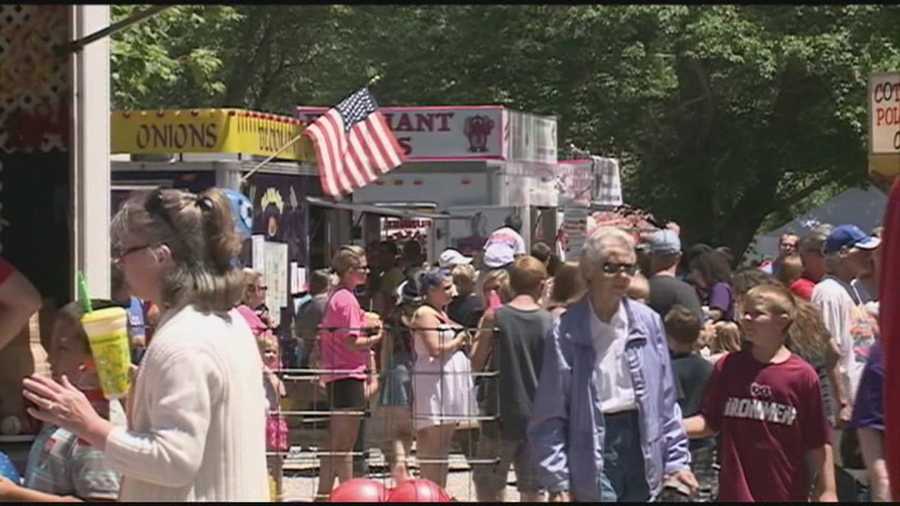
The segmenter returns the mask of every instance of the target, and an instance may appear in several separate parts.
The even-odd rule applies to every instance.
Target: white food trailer
[[[491,231],[501,225],[506,216],[517,213],[523,221],[522,235],[528,243],[542,239],[552,244],[557,230],[558,185],[555,177],[557,160],[557,124],[555,116],[542,116],[514,111],[500,106],[427,106],[423,107],[380,107],[405,153],[407,159],[402,165],[352,195],[352,203],[410,209],[424,214],[420,217],[404,218],[366,214],[363,218],[363,238],[365,242],[381,239],[418,239],[432,262],[444,248],[455,247],[469,255],[478,251]],[[307,124],[328,110],[324,107],[302,107],[297,108],[297,118]],[[451,219],[428,219],[427,213],[450,215]]]

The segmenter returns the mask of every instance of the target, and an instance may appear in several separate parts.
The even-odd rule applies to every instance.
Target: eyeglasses
[[[619,273],[623,273],[633,277],[638,272],[638,266],[633,263],[616,263],[606,262],[601,266],[601,270],[606,274],[611,275]]]
[[[143,245],[130,247],[118,253],[115,257],[115,261],[122,261],[126,257],[138,251],[149,248],[155,245],[151,244],[145,244]]]
[[[268,287],[264,285],[259,286],[255,285],[248,285],[248,289],[252,291],[265,291],[269,288]]]
[[[366,266],[355,266],[354,269],[361,272],[370,272],[370,267]]]

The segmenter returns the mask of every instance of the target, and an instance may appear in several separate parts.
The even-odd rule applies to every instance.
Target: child
[[[78,500],[92,501],[117,500],[119,493],[120,475],[106,465],[102,451],[92,447],[67,430],[47,424],[36,438],[28,457],[24,483],[24,487],[7,480],[0,482],[0,499],[27,502],[56,502]],[[59,382],[64,376],[83,392],[100,414],[107,417],[116,425],[125,425],[124,413],[118,401],[107,401],[99,389],[99,380],[95,371],[87,336],[80,323],[83,312],[80,303],[69,303],[58,312],[51,338],[49,359],[54,379]],[[110,301],[92,300],[92,307],[98,309],[115,306]]]
[[[705,387],[714,367],[695,350],[701,331],[701,323],[696,313],[682,305],[676,303],[665,317],[664,324],[671,357],[672,368],[675,375],[679,406],[685,419],[699,413]],[[717,481],[713,466],[715,459],[715,438],[690,440],[691,468],[700,486],[700,501],[705,502],[716,495]]]
[[[289,449],[288,440],[288,430],[285,418],[280,412],[281,399],[286,395],[285,386],[275,371],[280,369],[280,360],[278,339],[270,332],[263,332],[257,339],[264,366],[263,371],[263,379],[268,405],[266,429],[267,452],[277,452],[273,455],[268,455],[267,459],[271,479],[270,483],[274,483],[273,500],[280,501],[282,493],[282,478],[283,456],[280,452],[285,452]]]
[[[803,264],[800,255],[790,255],[783,258],[780,262],[780,268],[776,269],[778,280],[782,282],[786,287],[792,288],[793,284],[803,275]]]
[[[708,360],[714,364],[727,354],[733,352],[740,351],[741,347],[741,334],[738,326],[734,322],[720,321],[712,325],[712,331],[710,336],[709,349],[710,353]]]
[[[817,476],[812,498],[817,501],[836,501],[834,470],[831,463],[827,424],[823,410],[818,377],[810,365],[790,352],[785,345],[788,330],[797,311],[794,297],[786,287],[774,285],[760,285],[747,292],[741,325],[751,344],[747,349],[729,354],[716,364],[706,392],[701,414],[685,420],[685,428],[690,438],[708,437],[720,432],[719,454],[721,462],[719,497],[720,501],[781,501],[804,502],[810,499],[810,478]]]

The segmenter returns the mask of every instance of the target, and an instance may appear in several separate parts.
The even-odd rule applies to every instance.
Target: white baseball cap
[[[508,244],[502,243],[497,243],[489,245],[484,253],[483,262],[485,266],[491,269],[501,268],[511,263],[515,260],[515,254],[513,249]]]
[[[457,265],[464,264],[469,264],[474,260],[470,257],[467,257],[455,249],[445,249],[439,257],[439,267],[443,269],[449,269]]]

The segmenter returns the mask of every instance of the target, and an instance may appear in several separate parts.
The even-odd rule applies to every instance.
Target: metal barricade
[[[366,442],[369,447],[361,451],[332,451],[328,440],[317,441],[317,436],[323,425],[327,436],[332,416],[356,416],[367,419],[369,424],[377,419],[373,415],[383,407],[377,406],[373,395],[367,398],[361,409],[339,410],[332,409],[334,398],[322,398],[322,379],[338,375],[363,374],[367,384],[381,372],[370,369],[332,369],[321,367],[302,368],[285,368],[273,371],[286,384],[287,402],[296,408],[295,402],[301,402],[304,409],[280,409],[278,413],[288,420],[290,438],[287,451],[267,451],[273,477],[279,485],[283,484],[286,469],[289,475],[308,477],[311,472],[320,472],[323,458],[341,457],[362,458],[383,471],[378,473],[366,472],[366,477],[384,480],[386,487],[390,479],[390,465],[385,451],[379,449],[391,446],[392,440],[384,436],[400,421],[382,416],[381,440]],[[444,412],[444,400],[447,395],[447,377],[464,374],[474,380],[478,378],[499,382],[499,374],[497,370],[475,371],[444,371],[448,360],[443,356],[437,370],[424,371],[414,367],[410,374],[410,387],[415,397],[417,378],[439,376],[437,383],[440,410],[436,413],[421,413],[416,411],[416,403],[412,402],[409,412],[413,441],[406,459],[410,473],[416,468],[420,471],[423,464],[458,465],[461,460],[448,453],[446,458],[427,458],[418,456],[416,419],[432,422],[453,421],[457,423],[455,434],[465,432],[468,444],[462,449],[467,467],[499,464],[499,457],[475,459],[475,442],[482,422],[499,420],[499,414],[489,415],[481,413],[481,408],[474,400],[471,412],[457,413]],[[437,331],[441,344],[445,343],[447,330],[469,334],[470,346],[476,332],[483,330],[497,332],[497,328],[474,328],[440,326],[436,328],[420,328],[419,331]],[[320,327],[319,334],[313,339],[321,344],[321,333],[349,332],[372,333],[372,328]],[[284,496],[283,486],[279,486],[281,493],[280,501],[308,500],[316,496],[314,491],[310,494]],[[292,390],[303,399],[291,399],[289,384],[309,384],[301,390]],[[499,412],[499,388],[494,388],[495,395],[494,404]],[[370,448],[378,445],[380,458],[373,458]],[[295,431],[299,426],[302,439],[307,439],[296,444]],[[468,485],[470,497],[475,498],[471,478]],[[386,323],[383,327],[385,332],[398,329]],[[463,397],[474,397],[474,390],[464,393]],[[323,362],[335,363],[333,356]],[[326,353],[320,345],[319,355]]]

